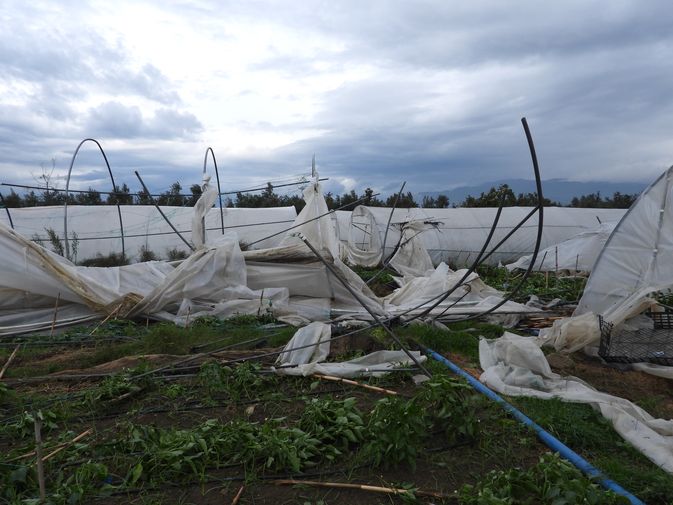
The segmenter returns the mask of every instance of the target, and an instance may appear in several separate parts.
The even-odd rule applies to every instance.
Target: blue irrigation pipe
[[[441,363],[458,375],[466,379],[473,388],[498,404],[523,424],[532,428],[543,443],[570,462],[590,478],[598,482],[605,488],[627,498],[634,505],[646,505],[641,500],[623,488],[617,483],[609,478],[602,472],[533,421],[493,391],[484,385],[445,357],[426,347],[421,347],[425,353]]]

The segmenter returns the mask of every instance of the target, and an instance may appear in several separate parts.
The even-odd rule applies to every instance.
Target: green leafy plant
[[[313,399],[309,402],[300,419],[299,428],[311,434],[321,442],[325,448],[323,452],[326,459],[333,460],[344,451],[348,449],[350,445],[360,443],[364,438],[366,428],[360,412],[357,407],[355,398],[348,398],[344,400]],[[333,447],[333,451],[329,451],[328,447]]]
[[[43,433],[48,433],[57,429],[59,422],[63,419],[63,415],[59,412],[51,410],[41,410],[34,413],[27,412],[23,412],[15,422],[8,425],[6,431],[11,434],[18,437],[23,438],[34,437],[35,421],[36,417],[40,419],[41,423],[41,429]]]
[[[215,392],[225,392],[233,401],[238,401],[243,398],[251,399],[260,393],[261,389],[264,385],[275,381],[275,377],[267,376],[266,377],[259,374],[262,366],[257,363],[247,362],[234,366],[223,366],[215,362],[207,362],[202,365],[199,374],[199,381],[211,394]]]
[[[415,469],[415,463],[426,433],[426,425],[424,421],[423,410],[419,402],[397,398],[385,398],[378,401],[370,415],[367,429],[366,440],[362,448],[362,456],[376,466],[382,465],[386,467],[393,466],[404,463]]]
[[[475,407],[477,403],[481,401],[481,397],[474,394],[474,390],[466,383],[455,378],[439,375],[424,383],[420,392],[413,399],[421,405],[428,424],[432,430],[443,430],[450,442],[454,442],[460,439],[473,439],[477,435],[478,425],[478,419]]]
[[[607,505],[628,504],[629,500],[612,492],[603,490],[599,485],[583,476],[579,470],[555,454],[548,453],[541,457],[539,463],[527,470],[516,468],[504,471],[492,471],[475,485],[465,485],[457,492],[461,505],[511,505],[518,504],[527,505],[573,505],[577,504],[596,505]]]

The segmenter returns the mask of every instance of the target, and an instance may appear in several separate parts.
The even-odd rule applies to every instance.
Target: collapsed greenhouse
[[[462,324],[478,318],[509,329],[548,317],[555,305],[514,299],[514,294],[534,271],[592,272],[572,317],[553,316],[538,336],[522,336],[506,330],[498,339],[478,339],[478,370],[462,373],[466,381],[480,390],[474,375],[494,393],[588,404],[611,422],[614,430],[664,472],[673,473],[673,421],[655,418],[634,402],[596,390],[587,382],[555,372],[540,348],[545,345],[567,353],[584,349],[611,362],[612,352],[641,371],[673,379],[673,345],[669,326],[659,324],[673,310],[657,296],[673,287],[670,269],[673,247],[666,232],[673,224],[671,168],[646,190],[627,213],[620,209],[520,208],[438,209],[357,207],[352,211],[328,210],[316,172],[302,193],[306,204],[298,216],[293,207],[248,209],[213,207],[220,193],[205,181],[203,193],[194,208],[143,206],[84,206],[8,209],[0,224],[0,337],[9,339],[26,334],[54,334],[73,325],[96,324],[92,332],[110,320],[163,321],[188,329],[199,321],[225,320],[246,315],[298,328],[279,350],[268,351],[278,358],[268,370],[281,376],[348,378],[382,377],[397,370],[412,370],[419,382],[434,380],[427,357],[447,361],[423,343],[399,339],[394,329],[422,326],[450,337]],[[375,344],[356,355],[336,356],[337,340],[375,328],[388,347]],[[557,440],[553,448],[603,485],[634,503],[642,503]],[[512,290],[495,289],[481,278],[476,267],[505,265],[523,272],[506,279]],[[81,266],[77,261],[115,254],[137,261],[145,250],[167,258],[111,267]],[[395,287],[385,294],[375,294],[370,281],[391,271]],[[47,248],[48,244],[64,244],[70,260]],[[638,343],[620,347],[618,337],[626,333]],[[357,268],[370,269],[374,274],[366,281]],[[538,426],[543,440],[555,438]],[[248,362],[245,356],[224,363]],[[636,348],[638,353],[625,357],[624,352]],[[198,355],[204,363],[213,354]],[[171,363],[155,370],[171,370]]]

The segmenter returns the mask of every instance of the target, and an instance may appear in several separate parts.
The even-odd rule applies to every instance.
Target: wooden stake
[[[366,384],[352,380],[339,377],[324,375],[314,374],[313,376],[320,379],[337,382],[341,382],[347,384],[352,385],[373,391],[384,394],[391,395],[398,395],[398,392]]]
[[[90,332],[89,336],[92,336],[98,329],[99,328],[120,310],[123,304],[123,302],[122,302],[109,314]]]
[[[185,324],[185,329],[188,329],[189,327],[190,318],[191,312],[191,305],[188,307],[188,311]]]
[[[60,292],[58,292],[56,299],[54,310],[54,313],[51,327],[50,332],[50,337],[54,336],[53,335],[54,330],[57,318],[59,304],[60,298]]]
[[[245,486],[241,486],[237,493],[232,501],[231,505],[237,505],[243,492]]]
[[[15,357],[21,345],[22,344],[17,344],[17,345],[5,363],[0,371],[0,379],[2,379],[6,371]]]
[[[414,490],[410,490],[402,488],[391,488],[359,484],[354,484],[331,482],[314,481],[306,480],[283,479],[270,481],[277,485],[305,485],[309,486],[333,488],[353,489],[357,489],[365,491],[398,495],[415,494],[421,496],[427,496],[437,498],[449,498],[453,496],[431,491]]]
[[[36,462],[37,475],[38,479],[40,496],[41,501],[44,502],[46,498],[46,490],[43,461],[42,456],[41,420],[37,412],[34,415],[34,422],[36,446],[35,453],[37,457]]]
[[[555,249],[555,272],[557,276],[558,274],[558,246],[556,246]]]

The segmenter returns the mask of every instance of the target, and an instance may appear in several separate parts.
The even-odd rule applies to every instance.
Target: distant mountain
[[[599,192],[602,197],[612,196],[616,192],[627,194],[640,193],[648,185],[643,183],[623,182],[605,182],[601,181],[581,182],[558,179],[543,180],[543,194],[547,198],[565,205],[570,203],[572,198]],[[535,181],[522,179],[505,179],[472,186],[466,186],[455,188],[451,190],[419,193],[415,195],[418,202],[425,196],[435,197],[441,194],[447,195],[451,204],[460,205],[468,195],[478,197],[482,192],[487,193],[491,188],[506,184],[511,188],[515,194],[535,192]]]

